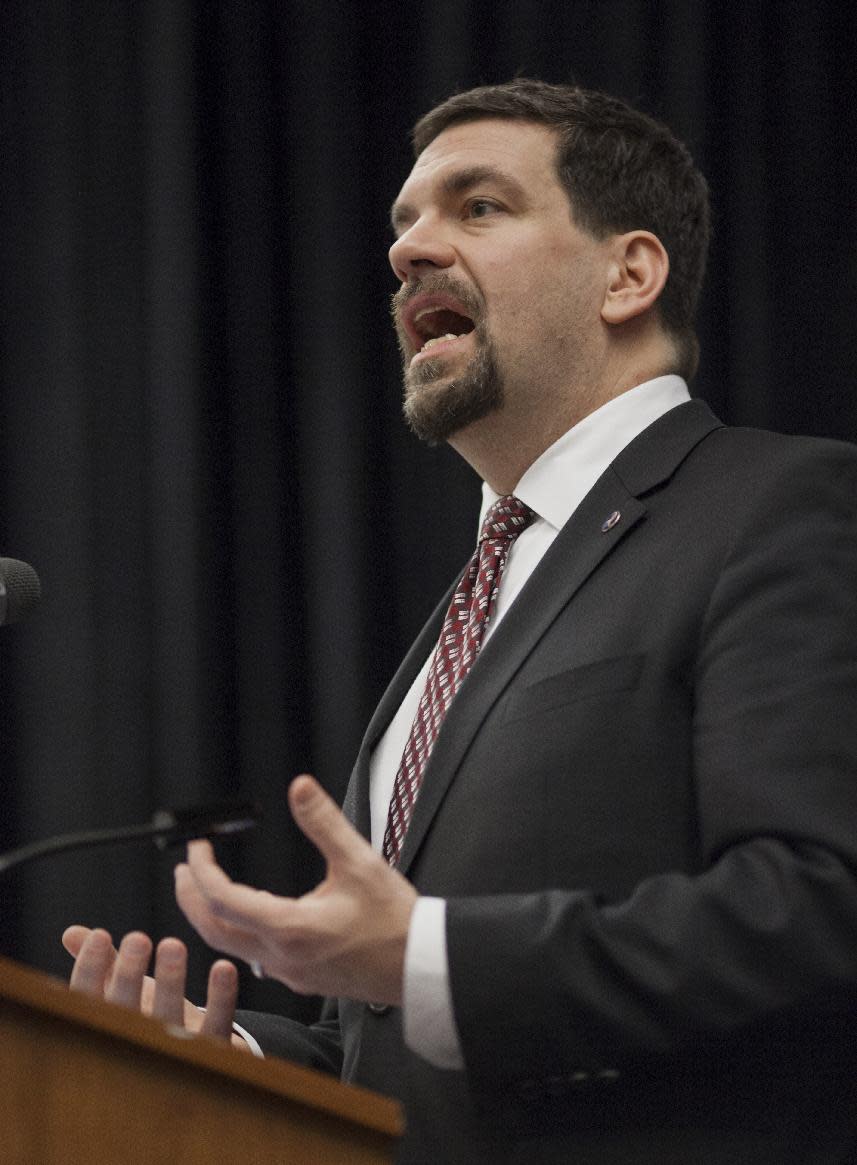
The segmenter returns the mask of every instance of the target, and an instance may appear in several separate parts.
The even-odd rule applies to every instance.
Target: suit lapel
[[[603,474],[555,540],[490,639],[452,703],[432,751],[400,856],[400,870],[408,872],[447,789],[489,711],[567,603],[607,556],[643,519],[647,509],[640,496],[663,484],[699,441],[721,424],[701,401],[692,401],[669,412],[638,436]],[[346,796],[345,811],[367,838],[370,832],[369,791],[369,757],[436,641],[457,578],[417,639],[382,698],[366,732]]]
[[[369,794],[370,760],[373,749],[385,731],[437,641],[446,611],[466,565],[462,564],[461,570],[417,637],[381,698],[365,732],[350,779],[343,805],[343,811],[355,826],[367,839],[371,839],[371,820]]]

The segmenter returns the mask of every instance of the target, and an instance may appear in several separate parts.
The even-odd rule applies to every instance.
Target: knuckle
[[[207,905],[210,913],[215,917],[219,919],[224,918],[228,912],[226,903],[220,895],[214,895],[209,898]]]

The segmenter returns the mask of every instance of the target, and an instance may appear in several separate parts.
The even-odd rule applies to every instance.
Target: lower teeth
[[[437,343],[448,340],[454,340],[460,338],[458,335],[450,333],[442,336],[432,338],[423,345],[423,350],[424,350]]]

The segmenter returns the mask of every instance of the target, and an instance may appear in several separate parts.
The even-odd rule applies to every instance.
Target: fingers
[[[141,1008],[145,977],[151,955],[152,942],[143,932],[132,932],[124,937],[117,952],[108,932],[102,929],[91,930],[81,926],[71,926],[62,935],[64,947],[76,957],[69,984],[72,990],[102,997],[112,1002],[137,1009]]]
[[[75,956],[75,962],[70,978],[70,989],[97,996],[104,995],[116,956],[111,937],[105,930],[96,929],[85,933],[79,946],[76,941],[82,937],[79,933],[71,937],[72,947],[67,947]],[[68,929],[63,936],[64,944],[70,931],[86,931],[86,927]]]
[[[140,1008],[145,975],[151,955],[152,942],[143,932],[132,932],[123,938],[118,951],[113,946],[111,937],[106,930],[73,926],[63,933],[63,942],[67,950],[75,956],[75,963],[70,978],[70,988],[87,994],[99,996],[127,1007]]]
[[[79,925],[72,925],[66,929],[62,936],[62,943],[67,952],[74,957],[78,955],[85,939],[92,933],[91,928]]]
[[[187,972],[187,947],[179,940],[171,937],[160,940],[155,955],[154,979],[145,976],[153,952],[151,940],[140,931],[124,936],[117,951],[107,930],[74,926],[68,928],[62,936],[64,947],[76,958],[70,979],[70,988],[128,1007],[141,1010],[164,1023],[227,1040],[231,1038],[232,1024],[237,1003],[239,976],[234,964],[219,959],[211,968],[208,985],[207,1007],[205,1013],[184,998]]]
[[[209,842],[197,841],[188,845],[188,860],[175,868],[176,897],[179,905],[192,925],[209,945],[248,960],[262,957],[264,946],[253,934],[260,928],[271,924],[271,910],[281,910],[288,900],[232,881],[218,865]]]
[[[165,937],[158,945],[155,958],[154,993],[151,1014],[162,1022],[181,1027],[185,1019],[185,1001],[184,997],[187,971],[187,950],[184,944],[177,939]]]
[[[140,932],[131,932],[122,939],[113,964],[112,974],[105,991],[105,998],[112,1002],[136,1009],[140,1008],[144,980],[152,954],[152,943],[148,936]]]
[[[184,996],[187,968],[187,948],[178,939],[168,938],[158,943],[155,962],[155,993],[152,1014],[163,1022],[221,1039],[230,1039],[237,1000],[239,980],[237,969],[229,962],[221,959],[213,965],[209,974],[206,1008],[204,1012],[187,1001]]]
[[[231,1039],[232,1025],[237,1004],[239,977],[235,965],[225,960],[219,960],[213,964],[209,974],[206,1009],[201,1028],[202,1033],[220,1039]]]
[[[350,824],[336,803],[312,776],[303,775],[296,778],[289,787],[289,802],[293,816],[300,829],[319,850],[329,864],[336,864],[369,847],[367,842]]]

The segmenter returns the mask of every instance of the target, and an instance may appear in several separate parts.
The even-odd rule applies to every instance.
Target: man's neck
[[[493,490],[501,495],[512,493],[525,472],[552,444],[586,417],[611,400],[636,386],[666,372],[661,361],[650,367],[619,371],[613,379],[597,388],[579,389],[556,401],[532,398],[516,409],[507,402],[503,407],[449,437],[449,443]]]

